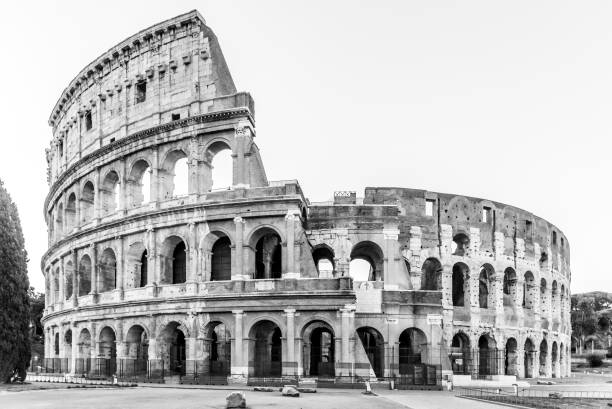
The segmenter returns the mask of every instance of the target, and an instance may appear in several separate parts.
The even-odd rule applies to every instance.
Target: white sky
[[[401,186],[482,197],[522,207],[556,224],[569,238],[572,256],[573,291],[612,290],[612,273],[606,260],[611,250],[612,219],[607,212],[612,206],[611,176],[612,1],[344,1],[110,1],[100,2],[64,1],[12,2],[0,5],[2,42],[0,116],[0,176],[19,208],[30,258],[30,281],[40,290],[44,289],[39,260],[47,245],[42,206],[47,191],[45,150],[52,135],[46,121],[61,91],[84,66],[119,41],[152,24],[197,8],[216,32],[238,89],[250,91],[256,100],[258,142],[270,180],[297,178],[311,201],[328,200],[335,190],[362,190],[366,186]]]

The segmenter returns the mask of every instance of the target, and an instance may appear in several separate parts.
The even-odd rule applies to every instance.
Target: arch
[[[323,377],[335,377],[335,337],[333,327],[325,321],[317,319],[309,321],[302,329],[303,349],[304,376]]]
[[[503,287],[503,302],[504,306],[514,306],[516,298],[517,290],[517,276],[515,271],[512,267],[508,267],[504,270]]]
[[[460,256],[465,256],[469,248],[470,241],[469,237],[464,233],[458,233],[453,237],[453,241],[451,244],[451,251],[453,255]]]
[[[86,359],[91,357],[91,333],[87,328],[83,328],[80,332],[77,340],[78,350],[78,358],[86,358]],[[77,367],[78,373],[82,373],[85,366],[84,363],[77,363]],[[83,366],[83,368],[78,368],[79,364]]]
[[[184,240],[175,234],[166,238],[163,243],[161,255],[162,261],[162,272],[161,279],[162,283],[173,284],[186,283],[187,259],[187,248]]]
[[[152,180],[151,175],[152,169],[149,162],[144,159],[139,159],[132,165],[127,182],[127,197],[130,208],[137,207],[150,202],[151,200],[151,184]]]
[[[481,266],[479,274],[479,304],[480,308],[495,308],[495,293],[494,289],[495,283],[495,270],[490,264],[486,263]]]
[[[551,305],[553,316],[558,313],[559,309],[559,293],[558,284],[556,280],[553,280],[551,287]]]
[[[149,335],[146,329],[142,325],[134,324],[127,330],[126,337],[127,357],[130,359],[144,362],[148,360]],[[144,368],[140,365],[136,364],[133,368],[140,373]]]
[[[187,355],[186,343],[185,339],[187,335],[183,330],[183,326],[178,321],[170,321],[163,327],[158,338],[159,348],[162,359],[164,363],[164,368],[168,368],[171,373],[182,375],[185,375],[185,366]]]
[[[73,296],[74,288],[74,275],[75,273],[73,264],[70,260],[66,262],[64,269],[64,290],[65,288],[64,295],[65,299],[68,300]]]
[[[253,325],[249,332],[249,375],[257,377],[280,377],[282,373],[282,352],[281,331],[278,325],[271,321],[267,320],[260,320]]]
[[[429,258],[425,260],[422,266],[421,287],[422,290],[431,290],[438,291],[442,289],[442,266],[439,260],[435,258]]]
[[[90,181],[86,181],[82,189],[80,201],[80,212],[81,222],[85,223],[93,219],[94,215],[94,210],[95,192],[93,183]]]
[[[218,281],[231,280],[232,255],[231,246],[231,242],[228,236],[225,235],[218,238],[214,243],[212,247],[211,266],[211,281]]]
[[[282,240],[276,229],[266,226],[258,229],[252,233],[251,238],[252,248],[255,248],[255,279],[277,279],[282,277]]]
[[[453,306],[465,306],[465,301],[467,295],[469,298],[469,269],[467,265],[463,263],[459,262],[454,264],[452,270],[452,298]]]
[[[546,281],[543,277],[540,281],[540,304],[541,314],[544,315],[547,313],[547,304],[548,298],[547,283]]]
[[[55,356],[59,356],[60,352],[60,337],[59,332],[57,332],[55,333],[54,342],[54,352]]]
[[[115,170],[110,170],[103,179],[103,181],[100,190],[101,210],[103,215],[108,215],[113,213],[117,210],[120,200],[119,201],[120,193],[120,180],[119,175]]]
[[[64,214],[64,208],[63,203],[59,203],[57,207],[56,213],[55,226],[56,238],[58,238],[62,236],[64,232],[63,226],[64,218],[63,220]]]
[[[318,272],[320,278],[331,278],[334,276],[335,268],[335,255],[333,249],[329,245],[325,244],[319,244],[314,247],[312,254],[313,260]]]
[[[210,144],[205,151],[205,156],[207,161],[210,165],[210,190],[225,189],[233,185],[233,164],[232,151],[230,146],[226,141],[218,140]]]
[[[91,258],[87,255],[83,255],[80,260],[79,265],[78,272],[79,276],[78,281],[78,295],[83,296],[89,294],[91,291],[92,265]]]
[[[517,351],[518,345],[516,339],[511,337],[506,341],[505,352],[505,358],[504,363],[505,371],[505,375],[511,375],[518,376],[518,355]]]
[[[562,342],[560,342],[559,347],[559,361],[560,377],[564,377],[566,372],[565,352],[566,354],[565,348]]]
[[[109,326],[105,326],[100,331],[98,339],[98,364],[96,369],[100,374],[108,376],[112,374],[116,373],[116,360],[117,356],[116,345],[116,333],[113,328]]]
[[[535,283],[535,279],[533,274],[530,270],[524,273],[524,280],[523,303],[523,307],[527,309],[533,309],[535,305],[537,287]]]
[[[539,349],[539,375],[543,377],[547,376],[546,366],[546,362],[548,353],[548,344],[546,340],[547,339],[543,339],[540,344]]]
[[[160,179],[161,197],[164,199],[169,199],[173,197],[181,196],[187,194],[189,190],[188,182],[189,174],[187,159],[188,156],[183,149],[176,149],[167,153],[167,154],[163,162],[162,168],[159,173]]]
[[[494,375],[498,374],[499,356],[496,346],[496,342],[492,336],[488,333],[480,336],[478,342],[478,376],[485,376]]]
[[[66,225],[67,231],[70,231],[77,226],[76,214],[76,201],[77,203],[76,194],[73,192],[69,195],[66,207],[65,212]]]
[[[112,290],[116,288],[117,264],[116,257],[114,251],[110,248],[106,248],[102,253],[99,260],[98,264],[99,268],[98,287],[98,292],[104,292]]]
[[[551,349],[551,359],[552,377],[554,378],[558,377],[558,369],[559,364],[558,359],[559,355],[558,350],[558,345],[556,341],[553,341]]]
[[[362,241],[353,246],[350,255],[349,275],[356,281],[384,281],[384,276],[383,266],[384,264],[384,255],[382,249],[375,243],[371,241]]]
[[[217,321],[210,321],[205,328],[205,355],[208,359],[208,369],[210,374],[214,376],[228,376],[231,372],[231,336],[227,327],[223,322]]]
[[[414,327],[403,330],[399,337],[399,348],[398,352],[399,364],[399,371],[400,375],[413,373],[413,366],[416,365],[421,364],[424,360],[427,347],[427,337],[423,331]]]
[[[535,356],[536,352],[535,346],[533,342],[530,338],[526,338],[524,345],[524,378],[532,378],[535,376],[534,371]]]
[[[460,331],[453,336],[451,341],[449,357],[453,374],[466,375],[470,373],[469,363],[471,362],[470,339],[464,332]]]
[[[367,327],[361,327],[356,330],[363,347],[371,368],[376,377],[384,377],[384,339],[381,333],[374,328],[365,326]]]
[[[148,252],[143,242],[138,241],[129,245],[127,256],[127,266],[128,276],[127,281],[128,285],[135,288],[147,286],[148,282]]]
[[[71,364],[72,350],[73,337],[73,333],[71,329],[68,329],[64,334],[63,340],[64,358],[67,358],[68,361],[67,366],[67,371],[70,371]]]

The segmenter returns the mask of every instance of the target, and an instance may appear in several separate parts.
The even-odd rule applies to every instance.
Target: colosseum
[[[329,202],[309,202],[296,180],[268,181],[256,143],[254,100],[249,93],[237,91],[216,36],[196,10],[144,29],[111,48],[83,69],[63,91],[49,118],[53,139],[47,151],[49,191],[44,204],[49,246],[40,263],[46,282],[44,371],[79,377],[115,376],[149,382],[218,383],[272,383],[287,378],[313,380],[322,386],[369,380],[404,386],[439,387],[446,380],[458,384],[536,377],[564,377],[570,374],[570,259],[568,239],[557,227],[525,210],[489,200],[408,188],[368,187],[361,198],[355,192],[337,191]],[[224,153],[233,175],[230,187],[219,189],[214,186],[216,161]]]

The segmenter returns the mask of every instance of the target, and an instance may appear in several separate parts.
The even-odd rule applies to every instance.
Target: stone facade
[[[404,373],[410,364],[432,364],[448,375],[569,376],[570,366],[570,274],[568,241],[558,228],[526,211],[499,203],[461,196],[402,188],[366,188],[363,199],[352,192],[336,192],[331,203],[309,203],[296,180],[268,181],[255,141],[254,102],[249,93],[237,92],[215,35],[195,10],[143,30],[114,47],[83,69],[63,92],[49,119],[54,138],[47,152],[49,191],[44,208],[49,234],[49,248],[40,263],[46,280],[45,357],[66,359],[65,372],[81,373],[85,359],[109,361],[120,374],[129,362],[147,361],[149,375],[157,369],[188,375],[215,373],[237,380],[261,376],[390,376]],[[229,189],[213,190],[213,160],[219,151],[230,149],[234,181]],[[357,260],[367,265],[364,277],[357,276]],[[187,161],[186,173],[177,174],[177,162]],[[497,362],[485,365],[485,351]],[[176,192],[182,177],[187,191]]]

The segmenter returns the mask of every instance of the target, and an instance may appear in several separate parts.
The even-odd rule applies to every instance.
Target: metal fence
[[[453,351],[449,353],[449,360],[453,373],[459,375],[470,375],[475,379],[489,379],[494,375],[506,374],[509,363],[506,358],[506,351],[502,349],[464,349],[459,351]]]
[[[548,390],[520,389],[515,390],[484,388],[457,388],[456,391],[457,396],[468,398],[478,399],[506,404],[519,405],[525,407],[544,409],[600,408],[609,407],[608,403],[612,403],[612,392],[584,391],[558,391]]]

